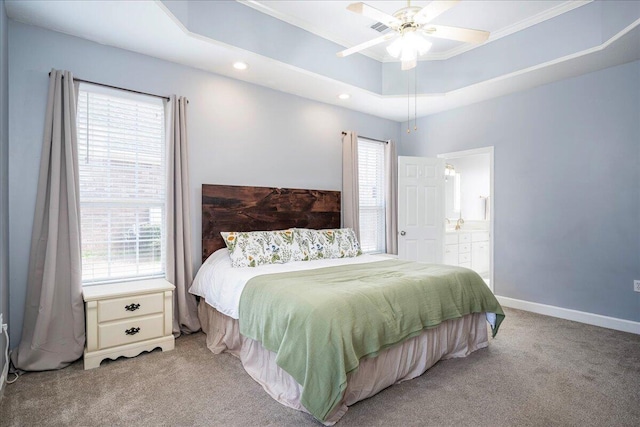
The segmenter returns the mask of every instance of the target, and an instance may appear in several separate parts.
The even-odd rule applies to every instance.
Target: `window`
[[[82,83],[79,93],[77,114],[82,253],[82,284],[91,284],[158,276],[163,276],[165,271],[165,228],[166,164],[164,104],[162,99]]]
[[[375,142],[359,139],[358,143],[359,183],[359,195],[360,243],[363,252],[386,252],[385,206],[384,147],[383,143]]]

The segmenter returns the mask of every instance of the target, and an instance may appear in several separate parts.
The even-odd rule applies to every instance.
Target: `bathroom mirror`
[[[447,219],[457,219],[460,217],[461,195],[461,174],[453,172],[451,175],[446,176],[445,181],[445,214]]]

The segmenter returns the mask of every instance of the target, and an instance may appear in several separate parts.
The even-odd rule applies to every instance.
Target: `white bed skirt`
[[[347,375],[348,386],[341,402],[323,424],[332,426],[347,412],[348,406],[374,395],[388,386],[419,376],[441,359],[464,357],[477,350],[488,346],[488,334],[485,313],[477,313],[444,322],[437,327],[425,330],[419,335],[390,348],[384,350],[376,357],[361,359],[358,370]],[[238,357],[251,377],[260,384],[269,395],[282,404],[301,411],[308,412],[300,402],[302,387],[286,372],[275,363],[276,354],[263,348],[260,343],[240,335],[238,320],[225,316],[207,304],[202,299],[199,303],[198,312],[203,331],[207,334],[206,342],[209,349],[214,353],[218,354],[226,351]]]

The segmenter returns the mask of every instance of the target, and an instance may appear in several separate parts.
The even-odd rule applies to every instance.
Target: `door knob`
[[[400,234],[401,236],[405,236],[406,234],[406,232],[405,231],[401,231]]]

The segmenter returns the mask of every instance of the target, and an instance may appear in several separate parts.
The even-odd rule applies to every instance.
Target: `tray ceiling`
[[[341,59],[334,56],[337,51],[371,38],[371,22],[346,10],[349,2],[337,1],[111,1],[26,1],[6,0],[7,15],[14,20],[231,77],[296,95],[398,121],[406,120],[406,72],[401,72],[398,62],[388,62],[381,49]],[[436,19],[440,24],[492,30],[490,41],[476,48],[456,42],[436,41],[432,52],[418,65],[418,117],[530,88],[557,80],[640,59],[640,2],[611,0],[607,1],[463,1]],[[397,1],[366,2],[391,13],[405,4]],[[240,73],[230,65],[239,60],[247,62],[250,68]],[[340,93],[350,93],[350,100],[337,99]],[[417,1],[411,4],[420,6],[429,3]],[[95,76],[77,76],[89,80]]]
[[[382,34],[371,27],[377,22],[348,11],[347,6],[355,1],[284,1],[252,0],[240,2],[259,11],[304,29],[347,48],[369,40]],[[463,1],[435,19],[432,23],[437,24],[485,30],[492,33],[491,41],[500,38],[559,15],[589,2],[590,1],[497,1]],[[474,46],[459,42],[432,38],[433,45],[429,53],[422,60],[437,59],[446,59],[473,48]],[[391,15],[399,9],[407,6],[407,1],[380,1],[372,0],[365,3]],[[366,50],[363,54],[381,61],[394,61],[386,51],[383,44]],[[424,7],[431,1],[410,1],[411,6]]]

